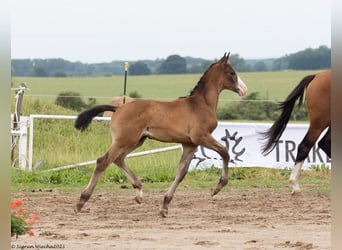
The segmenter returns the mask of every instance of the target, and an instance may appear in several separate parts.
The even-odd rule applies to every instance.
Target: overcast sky
[[[165,0],[97,0],[12,0],[11,39],[11,51],[13,59],[32,58],[62,58],[72,61],[79,61],[88,63],[101,62],[109,62],[115,60],[132,60],[165,58],[170,55],[175,54],[209,59],[220,58],[227,50],[246,59],[255,59],[279,57],[299,51],[309,47],[316,48],[321,45],[331,46],[331,3],[327,0]]]

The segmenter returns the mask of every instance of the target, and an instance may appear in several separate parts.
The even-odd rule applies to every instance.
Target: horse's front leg
[[[168,207],[173,197],[175,191],[180,182],[183,180],[187,172],[193,155],[196,151],[198,146],[194,146],[182,145],[183,147],[183,151],[182,155],[176,175],[174,182],[172,184],[165,195],[164,198],[161,210],[160,209],[160,214],[162,217],[166,217],[168,213]]]
[[[230,157],[229,156],[227,148],[226,148],[217,141],[210,135],[208,135],[204,141],[200,144],[205,147],[213,150],[217,152],[221,157],[223,162],[222,169],[222,173],[219,182],[216,187],[211,189],[211,195],[213,196],[217,194],[228,182],[228,165]]]
[[[225,150],[226,151],[222,151],[221,155],[223,163],[222,168],[222,173],[219,182],[215,188],[212,188],[211,193],[212,196],[216,195],[223,187],[227,185],[228,181],[228,171],[229,155],[227,151]]]

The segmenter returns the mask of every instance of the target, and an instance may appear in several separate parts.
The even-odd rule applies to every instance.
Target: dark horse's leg
[[[331,128],[329,127],[328,131],[326,133],[323,137],[319,142],[318,144],[321,149],[327,154],[330,159],[331,157]]]
[[[164,198],[162,207],[160,211],[160,214],[162,217],[166,217],[168,210],[169,203],[170,203],[173,197],[175,191],[180,182],[182,181],[187,173],[189,166],[190,163],[194,153],[196,152],[197,148],[197,146],[182,145],[183,147],[183,151],[182,155],[176,175],[174,182],[172,184],[165,195]]]
[[[301,168],[311,149],[317,140],[323,129],[319,128],[315,128],[310,125],[309,129],[305,136],[299,145],[297,150],[297,154],[295,162],[295,166],[293,168],[289,179],[292,184],[292,194],[294,194],[300,192],[300,188],[298,182],[298,181],[300,174]]]

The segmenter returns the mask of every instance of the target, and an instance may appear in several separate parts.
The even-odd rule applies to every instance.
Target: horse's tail
[[[79,114],[75,122],[74,127],[78,130],[83,131],[88,127],[92,120],[96,115],[105,111],[109,111],[114,112],[116,111],[117,107],[110,105],[99,105],[82,112],[82,113]]]
[[[285,129],[290,117],[296,101],[299,97],[299,107],[303,101],[304,92],[310,82],[314,79],[315,75],[309,75],[304,77],[288,96],[285,101],[281,102],[279,105],[279,107],[282,111],[281,115],[277,119],[271,127],[270,129],[263,133],[264,138],[269,140],[263,145],[262,153],[265,155],[269,154],[275,147]]]

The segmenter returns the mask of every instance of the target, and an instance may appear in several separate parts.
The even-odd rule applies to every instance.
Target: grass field
[[[96,98],[97,103],[107,103],[115,96],[123,95],[123,76],[113,76],[111,77],[68,78],[21,78],[17,77],[13,78],[13,87],[17,86],[22,82],[26,82],[30,89],[25,95],[34,97],[51,102],[55,101],[58,94],[67,91],[72,91],[80,93],[86,99],[90,97]],[[127,95],[136,90],[143,98],[168,100],[187,95],[197,83],[201,75],[188,74],[190,75],[161,75],[139,76],[128,76],[127,81]],[[279,101],[284,99],[289,93],[299,82],[306,75],[317,72],[318,71],[283,71],[281,72],[263,72],[259,73],[253,72],[239,74],[248,87],[250,93],[255,92],[259,92],[260,96],[268,100],[274,100]],[[239,100],[238,96],[230,91],[222,91],[220,98],[220,103],[230,100]]]

